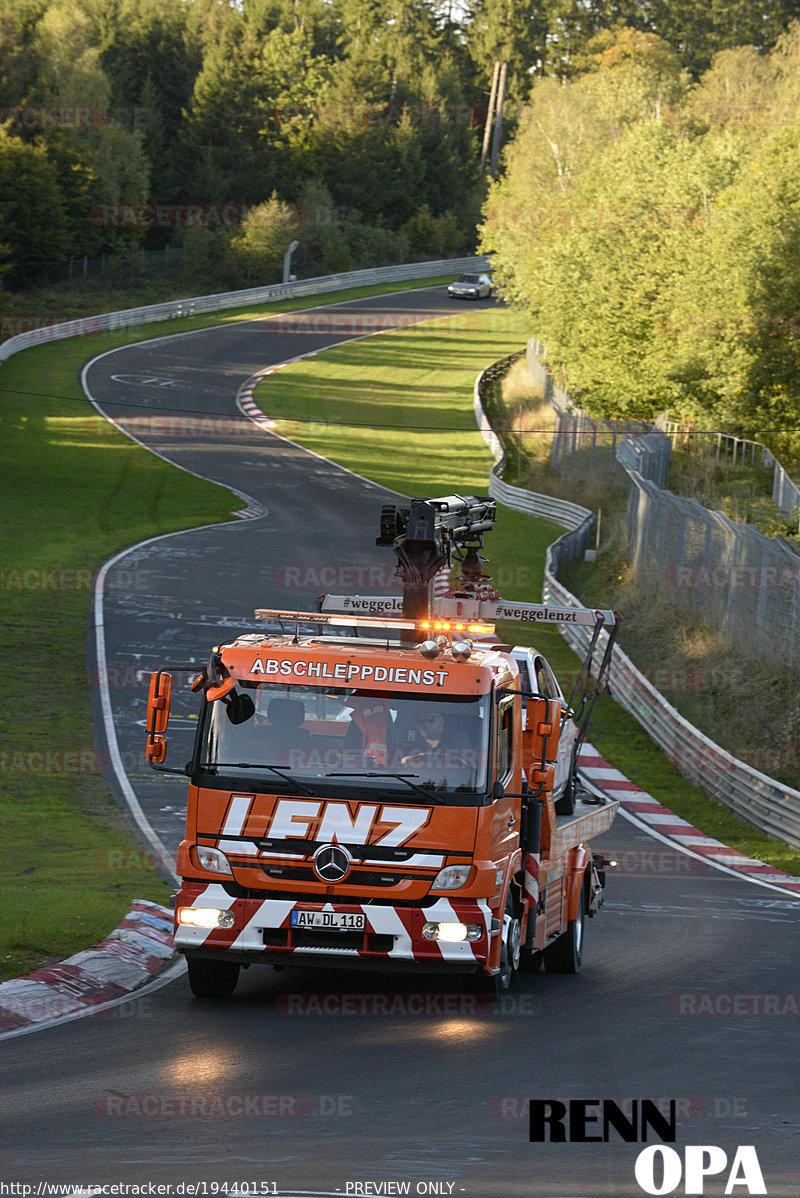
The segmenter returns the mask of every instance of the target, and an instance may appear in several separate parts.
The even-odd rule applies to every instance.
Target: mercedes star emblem
[[[324,881],[331,883],[343,880],[350,872],[352,857],[346,849],[337,844],[329,844],[318,849],[313,858],[313,867],[318,876]]]

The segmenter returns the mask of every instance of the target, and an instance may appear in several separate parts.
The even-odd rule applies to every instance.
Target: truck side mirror
[[[164,735],[168,723],[171,701],[172,677],[168,672],[156,671],[151,678],[147,708],[147,741],[145,755],[148,763],[155,764],[163,762],[166,756],[167,741]]]
[[[236,725],[246,722],[255,715],[255,704],[249,695],[237,692],[232,694],[224,701],[226,705],[226,715],[229,722]]]
[[[536,697],[529,697],[526,706],[526,725],[523,737],[530,738],[529,757],[545,766],[556,761],[558,748],[562,710],[560,701]]]

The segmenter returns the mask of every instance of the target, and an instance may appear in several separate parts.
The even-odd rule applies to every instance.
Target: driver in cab
[[[409,730],[408,745],[401,759],[403,765],[424,765],[441,768],[463,765],[467,746],[466,738],[461,734],[447,735],[445,716],[440,711],[429,711],[417,717]]]

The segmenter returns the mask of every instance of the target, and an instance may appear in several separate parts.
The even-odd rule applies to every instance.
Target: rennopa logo
[[[653,1099],[634,1099],[627,1104],[628,1110],[612,1099],[545,1100],[532,1098],[529,1103],[530,1142],[573,1143],[608,1142],[612,1132],[626,1143],[646,1143],[649,1131],[663,1142],[643,1149],[635,1160],[634,1177],[644,1193],[652,1196],[703,1195],[705,1179],[727,1176],[725,1194],[768,1195],[755,1148],[752,1144],[738,1147],[730,1163],[724,1149],[713,1145],[686,1145],[683,1150],[683,1159],[676,1149],[668,1146],[676,1141],[677,1099],[668,1100],[666,1113]]]

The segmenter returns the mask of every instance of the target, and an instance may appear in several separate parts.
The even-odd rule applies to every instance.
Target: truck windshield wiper
[[[445,802],[444,798],[430,791],[423,786],[412,782],[411,778],[419,777],[418,774],[389,773],[381,771],[352,771],[350,772],[338,772],[326,773],[325,777],[357,777],[398,779],[404,782],[412,789],[422,794],[433,801],[441,804]]]
[[[235,768],[259,770],[269,770],[278,776],[290,785],[309,795],[313,795],[313,791],[290,775],[285,773],[273,765],[262,763],[236,762],[205,762],[200,765],[199,769],[214,769]]]

